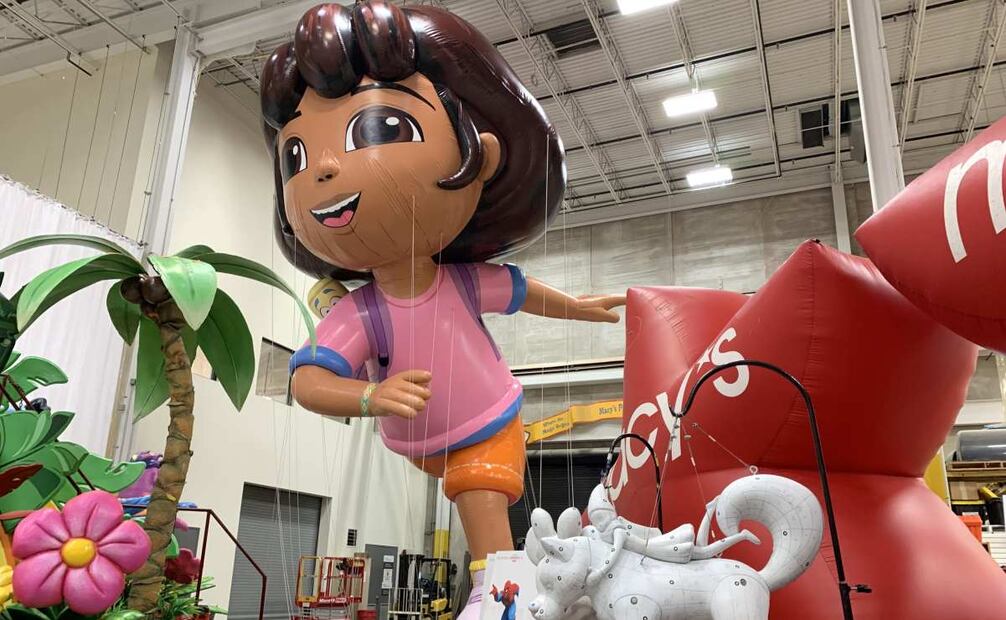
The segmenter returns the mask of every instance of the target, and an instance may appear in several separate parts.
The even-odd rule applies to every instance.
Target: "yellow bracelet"
[[[360,403],[360,407],[361,417],[365,418],[369,416],[369,405],[371,396],[376,389],[378,385],[377,383],[369,383],[361,396]]]

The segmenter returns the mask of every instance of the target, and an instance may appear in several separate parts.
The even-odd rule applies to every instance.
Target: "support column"
[[[1004,422],[1006,422],[1006,356],[997,353],[996,358],[996,362],[999,380],[1001,397],[1003,401],[1003,406]]]
[[[141,238],[147,244],[148,252],[163,253],[167,246],[171,227],[172,207],[181,173],[191,118],[192,106],[201,66],[201,58],[195,51],[195,36],[189,27],[180,25],[177,29],[171,68],[166,87],[159,132],[157,138],[158,150],[152,171],[152,183],[149,189],[145,223]]]
[[[891,82],[881,20],[879,0],[847,0],[864,135],[867,154],[867,163],[874,211],[878,210],[904,188],[904,176],[891,87]]]
[[[452,504],[444,493],[444,482],[442,478],[437,480],[434,492],[436,493],[435,501],[435,519],[432,549],[432,557],[450,560],[450,533]],[[441,583],[446,583],[450,577],[444,564],[436,569],[435,578]],[[467,567],[461,567],[461,570],[467,570]]]
[[[831,193],[832,197],[834,218],[836,230],[837,246],[840,251],[851,254],[852,249],[848,213],[848,209],[844,187],[844,182],[840,166],[833,166],[832,171]]]

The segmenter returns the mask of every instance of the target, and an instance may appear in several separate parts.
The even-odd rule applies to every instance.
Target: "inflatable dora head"
[[[267,61],[261,76],[261,105],[268,145],[274,159],[277,199],[276,230],[283,251],[300,269],[321,277],[352,278],[378,267],[420,256],[433,257],[444,263],[481,261],[521,249],[540,236],[560,205],[566,183],[562,143],[540,107],[496,49],[468,23],[449,12],[429,6],[402,7],[376,0],[349,8],[330,2],[310,9],[299,22],[293,42],[279,47]]]

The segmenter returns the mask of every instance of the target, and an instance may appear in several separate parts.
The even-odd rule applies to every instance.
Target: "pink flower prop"
[[[116,497],[104,491],[90,491],[68,501],[61,512],[50,508],[35,511],[19,523],[14,533],[11,550],[20,561],[14,568],[13,585],[15,599],[27,607],[42,608],[65,602],[72,611],[87,615],[97,614],[109,608],[120,596],[125,586],[125,575],[142,567],[150,552],[150,539],[137,523],[123,520],[123,509]]]

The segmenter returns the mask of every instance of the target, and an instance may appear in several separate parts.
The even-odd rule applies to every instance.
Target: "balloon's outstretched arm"
[[[589,295],[574,297],[536,279],[527,277],[527,296],[521,310],[527,313],[545,317],[587,321],[617,323],[621,318],[612,308],[624,306],[626,301],[626,295]]]

